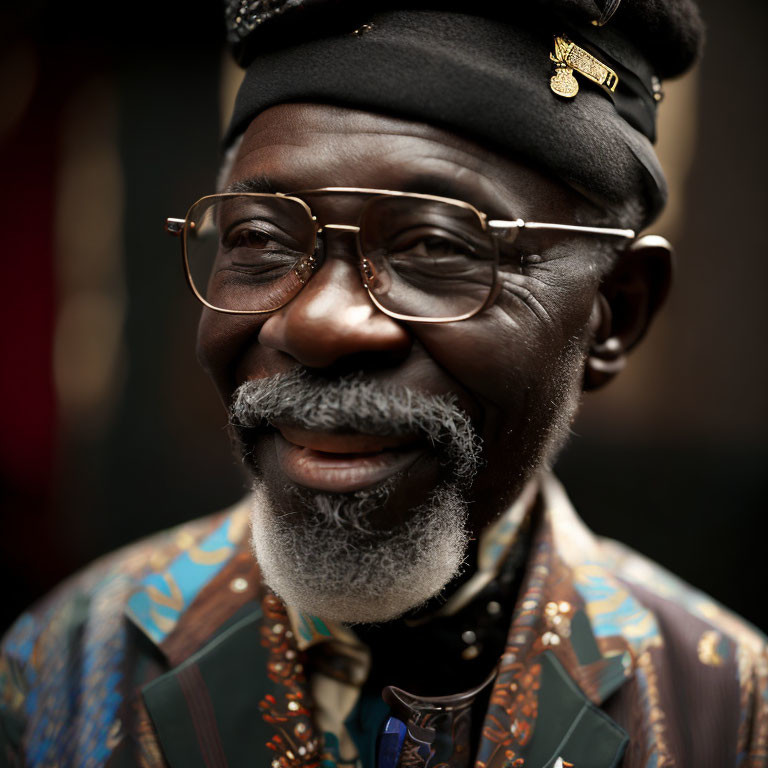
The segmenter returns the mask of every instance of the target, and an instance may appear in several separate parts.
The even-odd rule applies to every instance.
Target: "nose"
[[[355,259],[334,249],[333,253],[329,251],[321,267],[297,296],[287,305],[269,316],[259,332],[259,344],[286,353],[307,368],[326,368],[339,366],[360,367],[391,365],[406,356],[411,346],[412,338],[408,328],[376,309],[363,286]]]

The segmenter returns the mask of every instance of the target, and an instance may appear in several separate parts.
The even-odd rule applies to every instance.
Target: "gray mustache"
[[[366,378],[359,373],[332,380],[316,377],[302,368],[290,372],[245,382],[235,391],[230,409],[230,420],[242,441],[247,441],[247,430],[263,428],[273,422],[281,422],[308,429],[332,432],[352,431],[384,436],[414,434],[422,436],[443,455],[459,480],[470,481],[479,467],[481,454],[480,439],[466,412],[459,407],[454,396],[423,393],[407,387],[384,385]]]

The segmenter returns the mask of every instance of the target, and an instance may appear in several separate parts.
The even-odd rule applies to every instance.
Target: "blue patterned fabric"
[[[123,735],[118,713],[130,682],[124,678],[130,628],[126,613],[136,604],[137,622],[156,642],[165,636],[154,617],[158,616],[167,634],[172,620],[177,620],[191,600],[234,553],[234,546],[228,538],[233,520],[231,515],[218,523],[214,531],[204,538],[200,534],[210,528],[210,520],[185,526],[183,531],[166,532],[103,559],[61,585],[48,598],[19,617],[4,639],[0,659],[0,721],[23,725],[23,764],[30,768],[56,766],[80,766],[91,768],[104,765]],[[151,568],[160,553],[171,559],[171,565],[158,573]],[[183,597],[178,611],[173,615],[163,603],[176,598],[176,588]],[[3,732],[0,726],[0,747]]]
[[[27,723],[25,759],[28,766],[72,765],[81,766],[102,765],[113,749],[112,728],[122,697],[119,690],[125,649],[125,625],[123,610],[127,593],[133,585],[131,579],[120,573],[107,574],[73,601],[54,603],[41,616],[23,615],[11,631],[5,652],[15,665],[25,669],[27,691],[23,701],[23,713]],[[71,642],[76,632],[79,642]]]
[[[202,543],[191,547],[179,555],[165,571],[149,574],[141,583],[140,588],[129,598],[127,611],[135,623],[139,626],[157,643],[161,643],[175,627],[186,608],[191,604],[200,591],[222,568],[234,553],[236,544],[231,537],[234,522],[228,517],[222,524],[206,537]]]

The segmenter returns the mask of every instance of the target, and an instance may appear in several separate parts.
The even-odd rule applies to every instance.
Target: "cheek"
[[[414,330],[430,356],[456,380],[480,401],[485,412],[483,430],[485,439],[491,442],[513,429],[518,430],[522,421],[534,425],[543,403],[551,399],[553,386],[562,388],[565,375],[575,379],[579,376],[577,361],[583,356],[594,291],[585,286],[582,290],[541,290],[542,284],[517,275],[517,285],[503,290],[494,305],[480,315],[465,322],[442,326],[421,326]]]
[[[196,347],[197,357],[202,367],[212,379],[224,403],[228,405],[235,386],[237,368],[242,357],[251,345],[250,341],[256,339],[263,320],[257,316],[244,316],[228,315],[204,309],[199,322]]]
[[[549,370],[573,339],[583,340],[590,313],[588,306],[572,307],[565,317],[561,314],[553,318],[542,309],[535,311],[518,300],[504,299],[476,318],[449,326],[424,326],[414,331],[432,358],[470,391],[498,406],[503,406],[513,391],[529,387]]]
[[[481,403],[483,414],[481,431],[486,465],[477,477],[473,488],[474,508],[472,526],[478,531],[518,495],[527,479],[565,436],[581,390],[582,364],[591,306],[591,294],[582,292],[570,296],[557,292],[535,294],[532,286],[527,301],[506,291],[493,306],[476,318],[449,326],[424,326],[415,331],[430,356]]]

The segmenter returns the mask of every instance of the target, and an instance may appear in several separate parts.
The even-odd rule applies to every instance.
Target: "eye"
[[[267,234],[253,229],[247,229],[237,232],[234,241],[230,245],[231,248],[265,249],[273,242]]]
[[[454,256],[459,256],[467,258],[476,258],[478,249],[461,236],[442,230],[419,228],[415,228],[401,233],[391,239],[388,249],[393,256],[402,255],[411,258],[417,257],[428,258],[434,260]]]
[[[423,238],[417,242],[410,250],[417,254],[437,258],[444,256],[452,256],[456,255],[467,256],[473,255],[473,249],[467,245],[452,238],[433,236]]]
[[[296,240],[272,222],[247,220],[232,225],[224,232],[216,259],[216,271],[220,274],[227,272],[231,273],[228,279],[267,282],[282,278],[303,258],[308,256],[297,247]]]
[[[222,245],[226,251],[236,249],[278,251],[293,250],[290,236],[268,223],[244,222],[228,229],[222,239]]]

